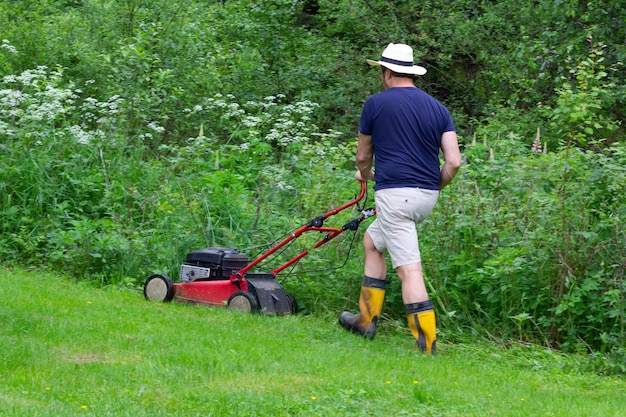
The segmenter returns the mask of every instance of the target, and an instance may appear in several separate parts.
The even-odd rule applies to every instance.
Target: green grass
[[[586,374],[576,369],[576,359],[538,348],[518,346],[504,350],[489,344],[446,344],[439,340],[439,356],[432,358],[413,353],[410,334],[383,328],[373,343],[342,331],[333,320],[313,316],[271,317],[240,314],[223,309],[146,302],[138,292],[115,289],[100,289],[45,273],[0,269],[2,296],[0,307],[0,416],[469,416],[621,416],[626,408],[626,385],[621,378]]]

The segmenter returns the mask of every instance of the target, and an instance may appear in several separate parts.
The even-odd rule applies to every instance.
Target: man
[[[387,252],[402,284],[402,295],[410,331],[416,340],[416,347],[430,355],[436,352],[436,327],[435,312],[424,283],[416,226],[428,216],[437,201],[440,190],[450,183],[460,167],[461,157],[454,123],[446,107],[414,85],[415,76],[425,74],[427,70],[414,64],[412,47],[402,44],[389,44],[383,52],[380,61],[366,60],[371,65],[380,67],[384,91],[368,98],[362,110],[359,128],[356,161],[358,168],[355,176],[358,181],[374,180],[377,217],[365,232],[364,239],[365,258],[364,277],[361,289],[358,314],[343,312],[339,317],[340,324],[347,329],[369,338],[375,338],[377,322],[383,306],[387,272],[385,256]],[[439,150],[443,152],[444,162],[440,167]],[[376,166],[375,173],[372,166],[375,160]]]

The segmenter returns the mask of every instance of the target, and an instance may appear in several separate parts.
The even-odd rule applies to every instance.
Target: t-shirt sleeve
[[[443,133],[452,131],[456,132],[456,128],[455,127],[454,122],[450,114],[448,109],[444,107],[446,116],[446,121]]]

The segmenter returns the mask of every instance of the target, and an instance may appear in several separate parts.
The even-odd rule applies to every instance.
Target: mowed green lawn
[[[439,356],[432,358],[415,353],[409,333],[395,331],[384,325],[373,343],[342,331],[333,319],[308,316],[268,317],[231,312],[226,309],[146,302],[139,292],[115,289],[99,289],[47,273],[0,269],[2,300],[0,304],[0,416],[400,416],[626,416],[626,385],[623,379],[582,373],[576,366],[576,359],[538,348],[519,346],[505,350],[484,342],[475,344],[446,344],[445,338],[438,341]]]

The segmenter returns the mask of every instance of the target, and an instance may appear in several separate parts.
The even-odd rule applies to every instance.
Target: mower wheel
[[[298,310],[297,302],[295,298],[292,294],[288,293],[286,293],[286,296],[288,300],[291,314],[296,314]]]
[[[232,310],[239,311],[245,313],[252,313],[258,311],[258,304],[256,300],[250,293],[242,291],[237,291],[228,298],[227,307]]]
[[[174,287],[172,281],[167,275],[156,274],[149,277],[144,284],[144,297],[149,301],[155,301],[168,302],[172,300],[174,296]]]

